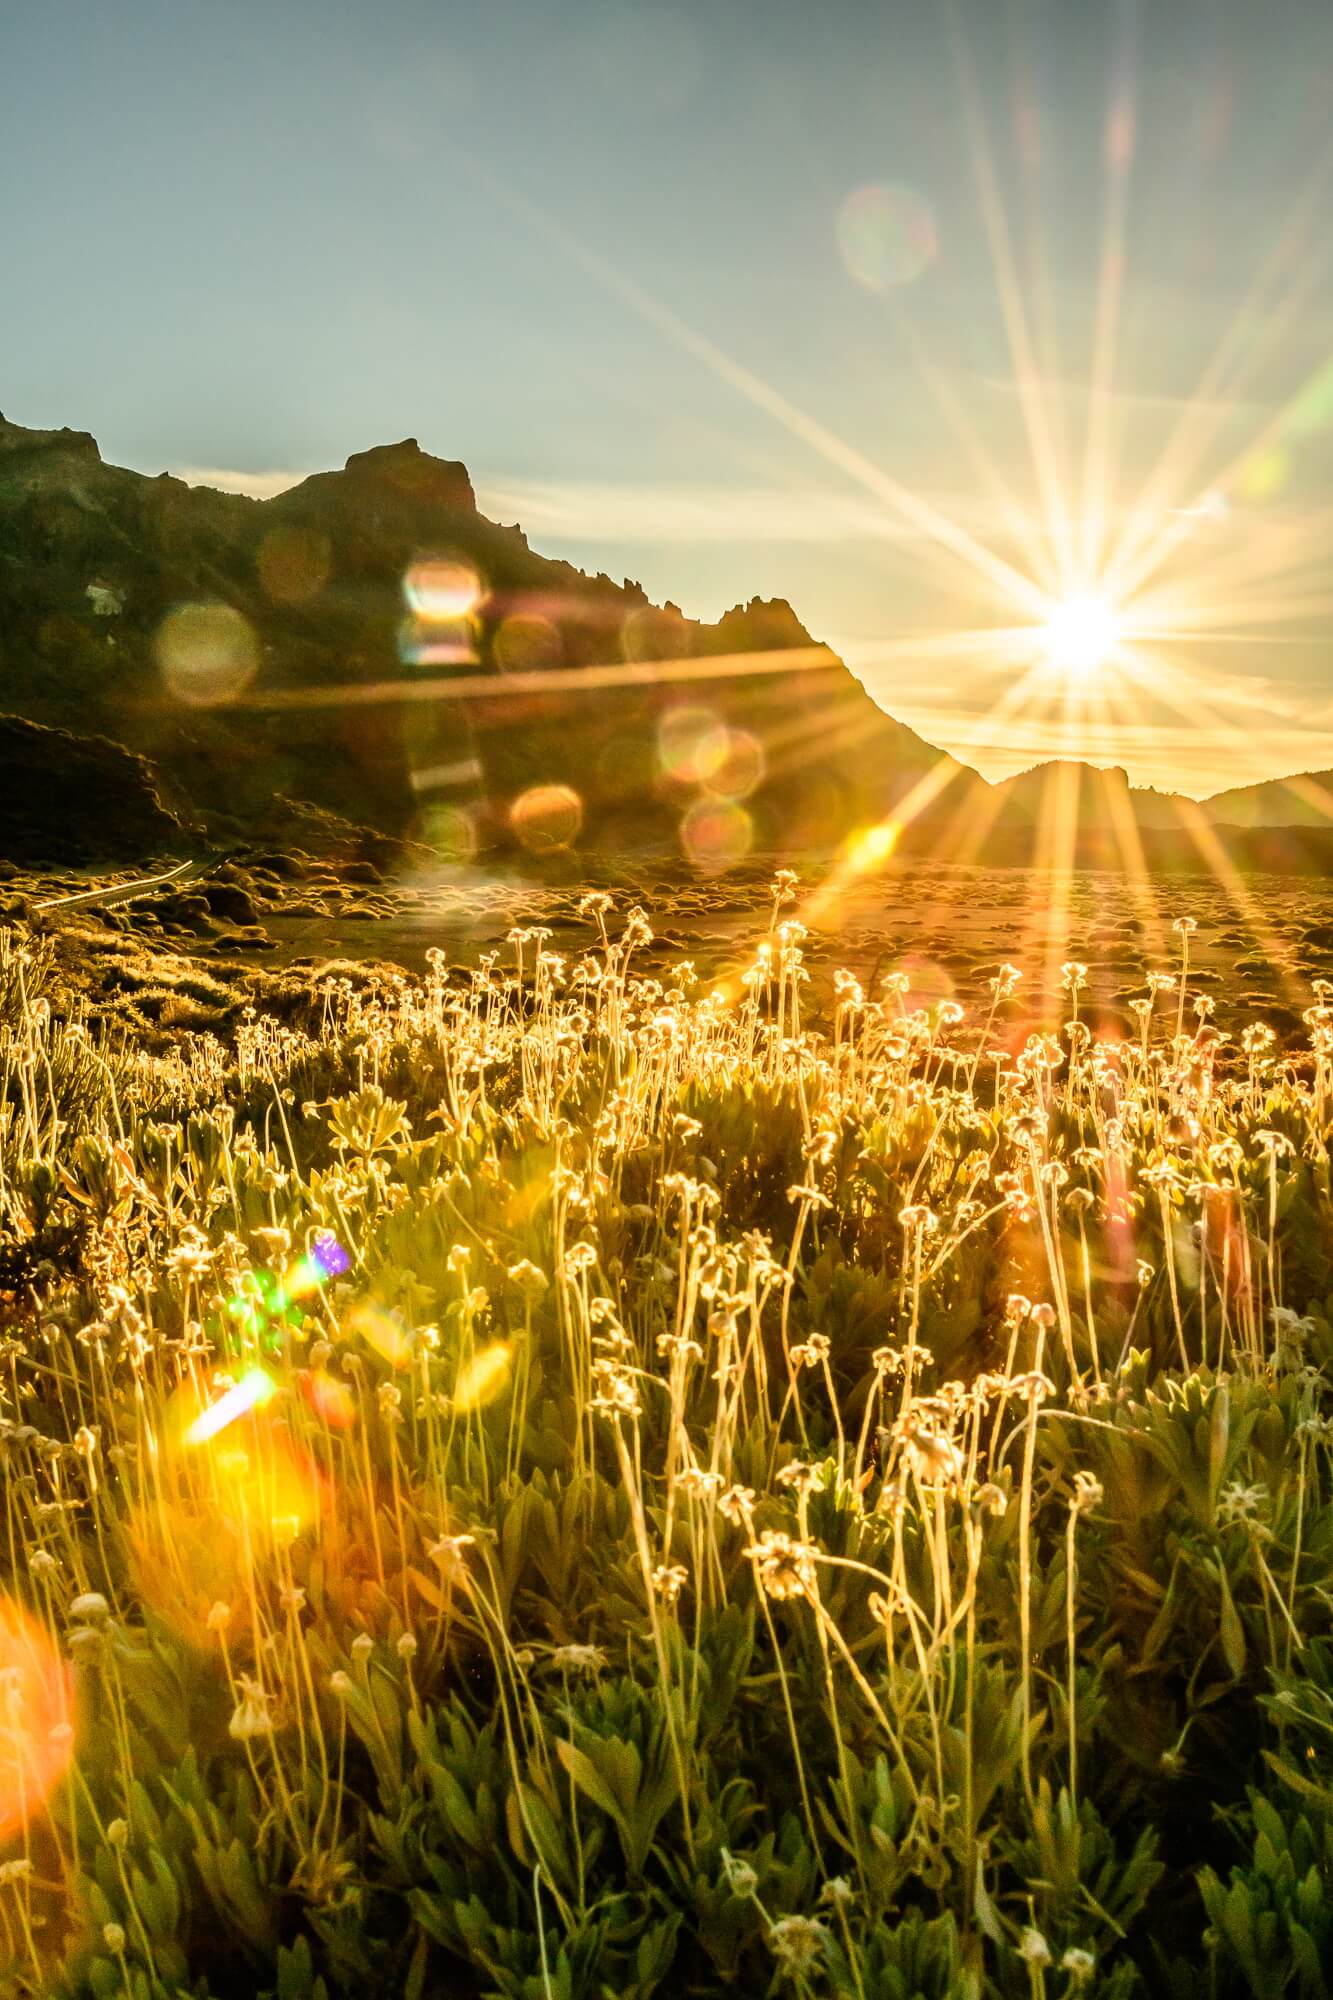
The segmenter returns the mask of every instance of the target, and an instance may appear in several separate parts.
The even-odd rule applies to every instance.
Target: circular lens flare
[[[1042,629],[1042,642],[1047,663],[1075,679],[1091,677],[1104,668],[1120,641],[1121,627],[1116,609],[1102,596],[1081,593],[1066,598],[1055,606]]]

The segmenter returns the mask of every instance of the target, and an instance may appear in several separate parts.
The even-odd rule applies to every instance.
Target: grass
[[[151,1055],[66,1006],[47,944],[0,932],[0,1992],[17,1996],[495,1995],[514,2000],[780,1993],[807,1996],[1317,1995],[1333,1962],[1332,1203],[1333,1016],[1320,993],[1294,1053],[1264,1023],[1221,1037],[1182,957],[1134,1005],[1130,1040],[1104,1044],[1078,1018],[1082,968],[1071,963],[1063,1030],[1018,1042],[1006,1029],[1017,975],[1000,968],[986,1018],[907,1010],[894,978],[873,995],[841,975],[828,1031],[805,1026],[802,939],[782,876],[751,967],[729,990],[637,973],[648,920],[589,898],[587,955],[561,962],[530,929],[476,973],[326,985],[306,1026],[252,1012],[229,1042],[185,1031]]]

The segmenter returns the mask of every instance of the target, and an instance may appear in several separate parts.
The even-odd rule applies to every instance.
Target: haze
[[[1124,763],[1134,780],[1193,792],[1333,763],[1326,596],[1333,277],[1326,245],[1333,18],[1324,4],[860,4],[468,6],[158,5],[10,7],[0,30],[0,260],[8,293],[2,407],[19,423],[77,423],[117,462],[260,492],[404,434],[469,464],[485,511],[523,524],[535,545],[709,615],[755,593],[788,597],[811,630],[843,653],[885,709],[994,776],[1058,753]],[[997,569],[1056,603],[1118,563],[1134,581],[1123,659],[1075,690],[1041,668],[1038,606],[1008,602]]]

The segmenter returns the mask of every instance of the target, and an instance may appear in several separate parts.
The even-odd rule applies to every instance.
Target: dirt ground
[[[873,995],[887,974],[906,974],[908,1007],[955,998],[975,1017],[989,1006],[989,981],[1005,963],[1023,971],[1014,1025],[1059,1025],[1071,1012],[1061,970],[1071,960],[1087,966],[1080,1012],[1108,1032],[1136,1032],[1129,1003],[1144,992],[1149,971],[1179,972],[1183,941],[1176,919],[1194,919],[1188,939],[1191,995],[1208,994],[1224,1031],[1258,1017],[1297,1041],[1318,979],[1333,979],[1333,885],[1303,877],[1181,875],[1157,880],[902,861],[856,873],[832,857],[810,864],[780,909],[779,921],[802,923],[811,1019],[828,1015],[834,969],[845,968]],[[191,989],[182,967],[197,972],[198,1009],[228,1005],[244,987],[259,999],[283,975],[310,982],[329,962],[422,969],[435,948],[461,969],[490,955],[513,964],[512,930],[536,926],[551,932],[543,948],[572,960],[596,941],[595,926],[579,906],[590,890],[610,894],[613,935],[636,904],[645,911],[655,935],[635,956],[639,967],[659,974],[684,957],[704,980],[720,980],[745,968],[773,921],[772,869],[762,858],[713,878],[689,878],[669,858],[588,872],[570,855],[522,865],[426,869],[386,879],[364,864],[270,859],[272,865],[229,863],[208,881],[115,908],[50,910],[37,919],[57,929],[62,956],[90,996],[149,1020],[173,1015],[168,1002],[144,1015],[133,996],[145,986]],[[11,914],[86,886],[87,878],[66,874],[21,877],[9,883]]]

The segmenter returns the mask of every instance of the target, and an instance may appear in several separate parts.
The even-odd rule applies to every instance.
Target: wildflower
[[[364,1663],[373,1650],[374,1642],[371,1636],[365,1633],[359,1633],[351,1642],[350,1650],[353,1657],[358,1663]]]
[[[79,1595],[70,1604],[70,1616],[75,1622],[96,1627],[104,1625],[110,1617],[110,1609],[107,1599],[100,1592],[87,1592]]]
[[[284,1610],[291,1616],[297,1616],[304,1609],[306,1602],[306,1593],[303,1587],[293,1584],[284,1586],[280,1592],[280,1602]]]
[[[732,1526],[748,1525],[753,1513],[756,1495],[752,1489],[734,1483],[719,1496],[718,1510]]]
[[[779,1485],[793,1489],[802,1494],[810,1491],[818,1481],[818,1468],[805,1461],[792,1460],[777,1473],[776,1478]]]
[[[963,1454],[949,1437],[918,1421],[914,1415],[909,1415],[900,1429],[899,1438],[908,1467],[916,1478],[925,1484],[954,1484],[961,1476],[964,1464]]]
[[[1100,1481],[1091,1472],[1080,1470],[1074,1474],[1074,1492],[1071,1506],[1075,1514],[1089,1511],[1099,1506],[1104,1498],[1104,1489]]]
[[[844,1876],[838,1876],[825,1881],[821,1889],[819,1900],[822,1905],[826,1905],[842,1910],[850,1908],[855,1900],[855,1893],[849,1880]]]
[[[668,1565],[660,1565],[652,1572],[651,1581],[654,1591],[670,1605],[674,1605],[688,1579],[686,1568],[678,1564]]]
[[[1095,1970],[1095,1958],[1091,1952],[1083,1948],[1071,1946],[1064,1951],[1059,1968],[1069,1974],[1071,1987],[1078,1990],[1089,1984]],[[1188,920],[1192,927],[1193,919]]]
[[[117,1817],[109,1821],[105,1830],[108,1844],[117,1849],[122,1849],[127,1845],[130,1831],[128,1821],[122,1817]]]
[[[232,1617],[229,1604],[219,1601],[214,1603],[207,1614],[206,1627],[211,1632],[224,1633]]]
[[[353,1683],[350,1675],[345,1670],[339,1669],[330,1674],[328,1684],[330,1691],[341,1700],[346,1697],[353,1691]]]
[[[742,1898],[747,1898],[754,1895],[758,1886],[758,1875],[749,1863],[734,1856],[727,1847],[722,1847],[721,1854],[723,1875],[726,1886],[732,1895]]]
[[[29,1570],[34,1576],[40,1578],[52,1575],[58,1568],[58,1560],[46,1549],[37,1549],[29,1559]]]
[[[828,1936],[826,1927],[820,1920],[794,1915],[777,1920],[770,1928],[767,1940],[782,1973],[793,1979],[803,1979],[813,1972],[822,1959]]]
[[[120,1955],[125,1950],[126,1934],[120,1923],[109,1921],[102,1926],[101,1936],[106,1949],[114,1955]]]
[[[467,1578],[465,1551],[475,1545],[475,1537],[470,1534],[445,1534],[427,1546],[426,1554],[441,1568],[448,1580],[456,1581]]]
[[[418,1642],[414,1634],[405,1631],[401,1633],[395,1642],[395,1649],[402,1660],[407,1663],[415,1656],[418,1650]]]
[[[234,1740],[244,1741],[273,1733],[273,1722],[269,1711],[270,1695],[257,1680],[243,1673],[239,1677],[240,1697],[229,1721],[228,1730]]]
[[[597,1675],[608,1666],[608,1657],[603,1648],[594,1644],[582,1643],[567,1643],[554,1648],[550,1656],[551,1664],[562,1672],[573,1672]]]
[[[978,1512],[998,1519],[1007,1512],[1008,1499],[1003,1489],[993,1482],[985,1482],[975,1491],[974,1500]]]
[[[1237,1481],[1231,1481],[1221,1491],[1217,1505],[1218,1518],[1228,1525],[1257,1520],[1267,1508],[1269,1493],[1267,1486],[1261,1483],[1246,1486]]]
[[[32,1861],[24,1856],[0,1862],[0,1886],[25,1879],[34,1871]]]
[[[795,1597],[814,1597],[816,1588],[815,1550],[810,1545],[799,1541],[780,1531],[764,1530],[757,1541],[743,1552],[755,1563],[759,1581],[766,1595],[777,1601]]]
[[[602,1357],[594,1359],[592,1371],[594,1391],[592,1406],[596,1411],[615,1416],[637,1416],[640,1408],[636,1386],[631,1373]]]
[[[1050,1965],[1052,1961],[1049,1945],[1043,1935],[1034,1926],[1026,1926],[1022,1932],[1018,1948],[1020,1955],[1029,1968],[1040,1968]]]

